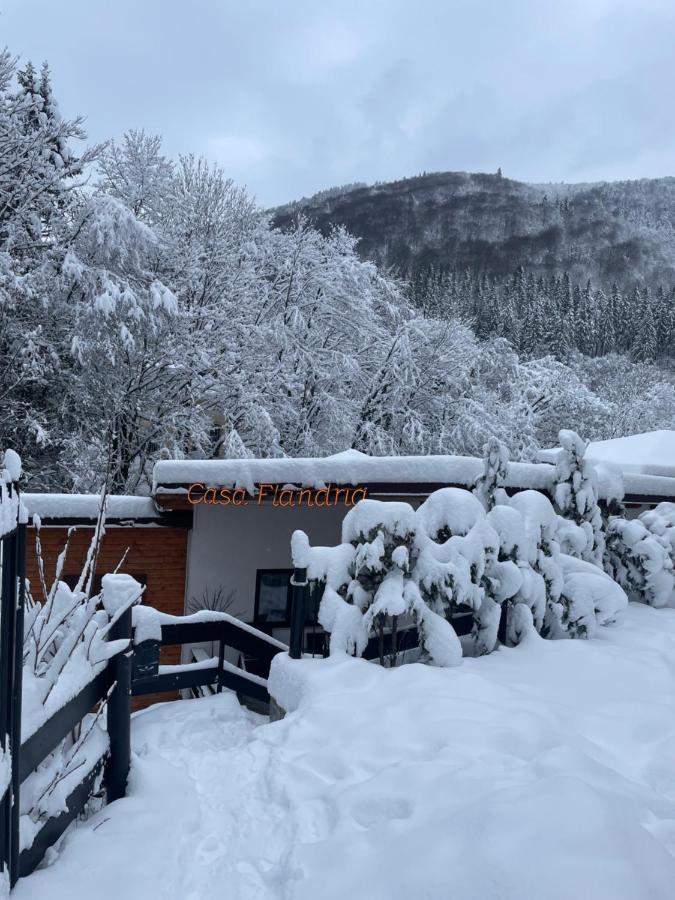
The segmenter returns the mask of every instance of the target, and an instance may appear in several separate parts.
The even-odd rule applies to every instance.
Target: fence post
[[[501,603],[500,618],[498,628],[498,640],[502,645],[506,644],[507,637],[508,619],[511,609],[511,603],[507,600]]]
[[[12,754],[11,787],[12,793],[10,882],[13,887],[19,876],[20,828],[20,788],[21,784],[20,765],[22,698],[23,655],[24,637],[25,572],[27,525],[19,522],[15,537],[16,561],[16,574],[15,583],[18,587],[16,599],[14,647],[14,666],[12,712]]]
[[[23,655],[23,616],[26,525],[17,523],[17,528],[0,538],[1,569],[0,590],[0,748],[11,754],[10,780],[7,789],[0,798],[0,871],[7,870],[12,888],[18,879],[20,789],[19,765],[21,710],[21,682]],[[7,487],[10,495],[17,490],[16,485],[10,482]]]
[[[289,654],[291,658],[300,659],[303,651],[306,604],[308,590],[307,569],[296,567],[291,578],[292,591]]]
[[[221,694],[223,687],[223,676],[224,662],[225,640],[221,637],[219,644],[218,668],[217,687],[216,693]]]
[[[130,716],[131,682],[133,649],[132,640],[132,612],[130,607],[120,617],[110,630],[110,640],[129,639],[130,644],[127,650],[116,655],[110,662],[112,679],[115,684],[107,704],[107,722],[110,747],[110,753],[105,775],[107,803],[125,796],[131,756]]]
[[[14,636],[14,618],[15,606],[13,585],[14,581],[14,569],[16,560],[14,533],[0,538],[0,687],[0,749],[14,757],[15,753],[11,735],[13,718],[12,703],[13,699],[12,684]],[[11,865],[12,809],[12,787],[11,779],[5,791],[0,795],[0,870],[8,873],[11,881],[12,873]]]

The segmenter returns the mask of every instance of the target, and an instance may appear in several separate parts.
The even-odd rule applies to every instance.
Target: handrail
[[[235,666],[224,659],[226,647],[261,660],[268,672],[272,658],[278,653],[289,649],[286,645],[225,613],[200,613],[186,617],[155,615],[146,624],[160,624],[159,637],[148,638],[135,645],[133,674],[131,691],[133,696],[181,690],[188,690],[215,685],[218,693],[224,688],[234,690],[237,694],[268,705],[270,701],[266,679]],[[174,665],[159,665],[160,647],[169,645],[207,643],[219,643],[219,656],[191,663]]]

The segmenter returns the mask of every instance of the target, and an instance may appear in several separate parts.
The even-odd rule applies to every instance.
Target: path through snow
[[[113,900],[338,900],[668,900],[675,896],[675,611],[631,605],[622,626],[606,629],[593,641],[543,641],[535,636],[525,645],[445,670],[413,665],[389,672],[359,660],[302,663],[316,674],[294,713],[274,725],[240,708],[230,695],[154,707],[133,719],[134,760],[129,795],[71,831],[53,865],[19,882],[12,900],[70,900],[74,897]]]

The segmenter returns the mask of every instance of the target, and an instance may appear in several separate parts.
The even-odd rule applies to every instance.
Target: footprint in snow
[[[413,805],[408,801],[402,798],[381,798],[362,801],[354,805],[351,810],[351,814],[355,821],[364,828],[370,828],[387,823],[392,820],[403,820],[411,817],[413,813]]]

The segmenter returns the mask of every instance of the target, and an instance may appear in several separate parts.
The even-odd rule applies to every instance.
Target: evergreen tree
[[[648,292],[645,291],[640,310],[640,317],[635,330],[633,342],[631,348],[631,356],[635,361],[650,363],[656,359],[658,338],[652,305]]]
[[[675,288],[669,297],[663,287],[659,285],[654,304],[654,310],[656,333],[656,346],[658,356],[675,355]]]
[[[607,297],[601,289],[595,293],[593,331],[595,335],[595,353],[602,356],[615,351],[616,341],[614,329],[614,312],[612,306],[612,297]]]
[[[385,665],[384,636],[386,628],[392,629],[393,654],[395,651],[397,618],[407,611],[406,586],[416,559],[414,510],[406,503],[390,504],[366,500],[349,512],[343,525],[343,538],[349,541],[355,549],[349,567],[350,581],[346,589],[346,598],[358,607],[364,616],[364,624],[368,631],[374,628],[379,640],[380,665]]]
[[[483,472],[476,481],[473,491],[488,512],[495,504],[495,493],[497,489],[503,487],[507,475],[509,458],[508,450],[498,439],[493,437],[483,446]]]
[[[604,549],[604,539],[602,519],[598,503],[597,481],[592,464],[585,459],[586,445],[575,432],[568,430],[561,430],[559,434],[561,449],[556,464],[553,494],[554,502],[559,514],[580,526],[586,535],[586,546],[581,552],[581,558],[602,567]]]

